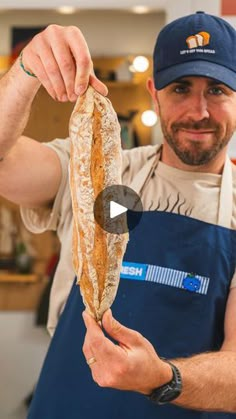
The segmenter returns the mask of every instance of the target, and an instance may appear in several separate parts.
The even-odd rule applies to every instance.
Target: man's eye
[[[174,92],[179,94],[183,94],[188,92],[188,87],[184,86],[175,86],[174,88]]]
[[[213,87],[209,89],[210,94],[217,95],[221,95],[223,94],[223,90],[219,87]]]

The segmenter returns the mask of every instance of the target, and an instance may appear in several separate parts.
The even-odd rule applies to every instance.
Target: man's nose
[[[206,98],[203,93],[202,95],[200,92],[200,94],[192,96],[188,106],[187,115],[193,120],[197,121],[201,120],[205,118],[209,118],[208,103]]]

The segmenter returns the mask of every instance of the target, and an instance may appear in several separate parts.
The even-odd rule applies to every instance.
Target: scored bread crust
[[[111,305],[115,298],[119,282],[121,266],[128,239],[128,233],[120,234],[110,233],[101,228],[94,218],[94,202],[99,193],[109,186],[121,184],[122,162],[121,151],[120,128],[116,114],[109,100],[98,93],[90,86],[84,95],[79,97],[71,116],[69,127],[71,142],[71,154],[69,170],[70,186],[72,199],[73,221],[73,240],[72,249],[73,263],[84,304],[89,311],[97,320],[101,319],[103,314]],[[104,216],[101,207],[101,218]]]

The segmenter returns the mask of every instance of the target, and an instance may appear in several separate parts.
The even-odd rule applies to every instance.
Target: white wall
[[[23,402],[25,398],[32,390],[38,378],[39,373],[49,342],[49,336],[43,328],[35,327],[34,322],[35,313],[29,312],[1,312],[0,315],[0,404],[0,419],[24,419],[26,411]]]
[[[0,55],[9,54],[11,47],[11,27],[41,26],[46,26],[51,23],[66,25],[76,25],[81,29],[85,36],[92,54],[93,55],[124,55],[141,53],[146,54],[152,54],[153,47],[158,33],[161,28],[165,23],[165,14],[156,12],[151,14],[141,15],[136,15],[130,12],[114,11],[82,11],[73,15],[68,16],[64,16],[52,11],[24,11],[11,11],[0,14]]]
[[[220,14],[220,8],[221,0],[180,0],[182,1],[174,0],[167,0],[166,6],[167,20],[169,22],[177,18],[191,13],[195,13],[197,11],[204,11],[207,13],[218,15]]]

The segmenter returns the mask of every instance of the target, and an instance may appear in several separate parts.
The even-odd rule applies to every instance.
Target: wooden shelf
[[[104,84],[109,88],[114,88],[129,87],[138,86],[139,84],[139,82],[134,80],[130,81],[103,81]]]
[[[38,281],[39,280],[39,276],[35,274],[20,274],[5,272],[1,272],[0,270],[0,283],[16,283],[14,284],[23,283],[34,283]]]

